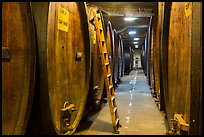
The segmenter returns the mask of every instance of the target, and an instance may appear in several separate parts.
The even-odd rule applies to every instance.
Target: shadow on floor
[[[77,128],[75,132],[77,133],[78,132],[89,129],[93,123],[93,121],[83,121],[85,122],[80,122],[80,123]]]
[[[96,119],[96,121],[94,127],[94,131],[105,132],[112,133],[113,131],[113,126],[111,121],[108,122],[100,119]]]

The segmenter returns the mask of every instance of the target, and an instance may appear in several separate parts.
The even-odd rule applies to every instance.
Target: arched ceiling
[[[139,40],[137,40],[138,44],[138,48],[141,49],[141,47],[144,43],[144,40],[148,31],[149,26],[151,17],[154,16],[155,13],[157,9],[157,2],[87,2],[88,5],[91,5],[96,6],[101,9],[104,19],[106,25],[109,20],[111,22],[113,29],[116,29],[117,33],[121,35],[122,39],[124,39],[124,45],[126,46],[130,46],[134,48],[135,48],[135,44],[132,43],[135,41],[134,38],[139,38]],[[124,18],[127,17],[131,17],[129,16],[137,18],[136,20],[132,21],[125,21]],[[131,35],[127,33],[131,30],[136,31],[136,34],[133,34]]]

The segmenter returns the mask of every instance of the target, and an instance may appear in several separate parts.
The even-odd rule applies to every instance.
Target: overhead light
[[[139,40],[139,38],[134,38],[134,40]]]
[[[138,42],[133,42],[134,44],[138,44]]]
[[[136,31],[130,31],[129,34],[136,34]]]
[[[138,45],[135,45],[135,48],[138,48]]]
[[[133,21],[137,19],[138,18],[129,17],[124,18],[125,21]]]

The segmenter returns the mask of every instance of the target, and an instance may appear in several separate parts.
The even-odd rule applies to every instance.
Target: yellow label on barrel
[[[185,10],[185,14],[187,18],[191,13],[191,3],[189,2],[185,2],[184,6]]]
[[[94,31],[93,40],[93,44],[96,44],[96,31]]]
[[[58,15],[58,29],[63,31],[68,32],[68,28],[69,26],[68,22],[69,18],[69,14],[68,10],[64,9],[66,8],[60,7],[59,6]]]

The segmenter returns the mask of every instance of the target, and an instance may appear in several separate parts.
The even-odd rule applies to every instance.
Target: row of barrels
[[[132,70],[133,62],[133,52],[130,46],[126,46],[125,47],[124,42],[121,36],[122,35],[117,34],[115,29],[113,29],[113,28],[110,21],[108,21],[106,31],[107,45],[107,49],[110,56],[109,59],[111,67],[111,71],[113,78],[113,83],[115,88],[121,83],[121,79],[124,75],[128,75],[131,70]]]
[[[202,2],[159,2],[157,11],[155,16],[152,20],[150,24],[149,32],[146,38],[145,42],[145,46],[143,49],[143,61],[144,71],[149,81],[149,85],[151,86],[153,95],[159,102],[159,109],[165,112],[168,124],[169,131],[168,134],[173,133],[187,134],[194,135],[202,134],[202,37]],[[179,130],[176,128],[175,124],[172,120],[175,114],[180,114],[183,120],[182,125]]]
[[[86,7],[86,3],[80,2],[15,2],[2,2],[2,80],[2,134],[67,134],[73,134],[82,118],[87,116],[87,113],[100,106],[102,98],[105,96],[104,79],[96,37],[94,27],[90,21],[93,17],[93,11],[101,13],[97,8]],[[111,64],[111,70],[115,83],[115,87],[119,83],[121,78],[124,74],[125,66],[123,54],[123,41],[111,27],[111,23],[104,25],[104,31],[107,25],[106,38],[108,51]],[[116,41],[118,44],[117,48],[114,47]]]

